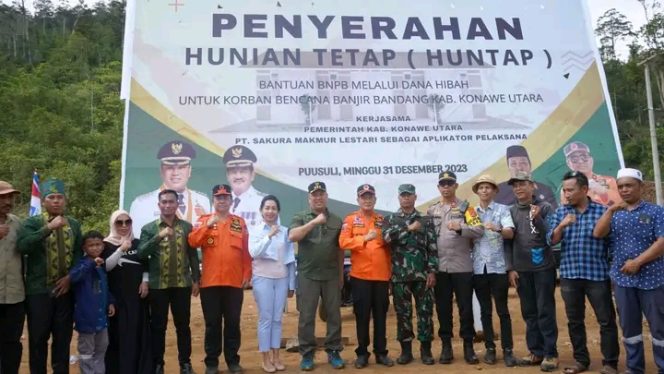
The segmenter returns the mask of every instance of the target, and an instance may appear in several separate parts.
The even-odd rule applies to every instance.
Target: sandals
[[[563,369],[563,373],[566,374],[575,374],[584,372],[588,370],[588,367],[578,362],[574,362],[576,363],[572,366],[566,367]]]

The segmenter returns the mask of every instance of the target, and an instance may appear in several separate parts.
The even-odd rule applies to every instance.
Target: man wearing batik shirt
[[[600,326],[600,345],[603,357],[603,374],[617,373],[619,349],[615,310],[613,304],[609,274],[608,240],[594,238],[592,232],[597,222],[605,211],[605,207],[591,200],[588,196],[589,180],[583,173],[574,171],[564,174],[562,189],[567,204],[558,208],[549,218],[549,230],[547,235],[550,245],[561,243],[560,287],[567,317],[569,334],[572,345],[575,362],[573,366],[565,368],[564,373],[575,373],[585,371],[590,367],[590,358],[586,343],[585,312],[585,299],[588,298]]]
[[[613,255],[610,271],[610,275],[615,285],[614,291],[626,354],[626,363],[629,373],[636,374],[655,371],[646,371],[642,330],[642,314],[646,317],[652,337],[653,356],[659,373],[664,372],[664,313],[662,307],[664,296],[664,208],[642,200],[643,177],[641,171],[631,168],[625,168],[618,171],[617,180],[618,190],[623,201],[613,205],[601,216],[592,235],[599,237],[610,235]]]
[[[415,208],[415,203],[417,198],[415,186],[411,184],[403,184],[398,187],[400,208],[397,212],[386,217],[384,223],[383,238],[390,245],[391,253],[392,271],[391,280],[394,305],[397,316],[397,338],[401,346],[401,354],[397,360],[398,364],[404,365],[409,363],[413,360],[412,349],[412,341],[414,337],[412,318],[412,299],[415,299],[417,320],[417,338],[420,342],[420,355],[422,363],[429,365],[435,364],[430,347],[433,339],[433,323],[432,319],[434,299],[433,290],[438,262],[435,232],[430,220],[425,220]]]
[[[476,209],[485,229],[482,237],[474,241],[473,258],[473,286],[480,305],[482,326],[485,336],[485,344],[486,350],[483,360],[486,364],[496,364],[496,346],[494,342],[494,337],[492,315],[492,306],[494,302],[500,322],[501,336],[501,343],[503,351],[503,359],[507,368],[517,365],[513,353],[512,325],[508,307],[508,297],[509,283],[505,256],[504,239],[512,239],[514,234],[514,225],[508,206],[492,201],[499,190],[495,180],[489,175],[481,175],[471,188],[480,197],[480,202]]]
[[[18,249],[26,258],[26,299],[31,373],[45,374],[47,370],[48,340],[51,335],[51,365],[53,373],[69,373],[69,357],[73,323],[73,299],[70,291],[70,281],[69,272],[82,256],[82,249],[80,225],[76,220],[65,214],[67,200],[64,183],[56,179],[47,179],[40,187],[44,210],[42,214],[26,219],[18,234]]]
[[[193,225],[177,216],[178,196],[176,191],[167,189],[160,192],[158,196],[158,204],[161,214],[160,218],[142,227],[138,252],[140,258],[149,258],[149,295],[153,360],[156,374],[163,373],[164,367],[165,337],[168,319],[168,310],[170,306],[176,330],[178,350],[178,358],[181,374],[194,373],[190,362],[191,348],[190,316],[191,296],[198,296],[200,275],[199,264],[196,248],[190,247],[187,240]]]

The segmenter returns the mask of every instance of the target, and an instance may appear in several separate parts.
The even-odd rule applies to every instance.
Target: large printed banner
[[[547,1],[522,0],[408,1],[362,0],[199,1],[187,0],[161,1],[136,0],[128,6],[128,56],[125,60],[129,92],[126,121],[122,205],[131,211],[138,227],[158,215],[156,195],[161,188],[173,188],[181,192],[180,214],[191,221],[211,208],[211,186],[227,182],[233,187],[233,212],[244,216],[250,226],[261,222],[257,207],[264,193],[276,194],[282,201],[282,221],[288,222],[293,212],[306,207],[307,185],[318,180],[326,183],[332,210],[345,215],[356,203],[356,187],[367,182],[376,187],[379,210],[397,210],[397,185],[410,182],[416,186],[419,207],[438,199],[438,173],[453,170],[459,180],[458,196],[472,200],[471,184],[479,175],[489,173],[500,183],[519,169],[533,172],[540,197],[559,204],[561,175],[572,168],[590,176],[593,199],[610,205],[617,197],[613,176],[623,161],[598,55],[583,0]],[[513,196],[508,185],[501,183],[499,199],[509,203]]]

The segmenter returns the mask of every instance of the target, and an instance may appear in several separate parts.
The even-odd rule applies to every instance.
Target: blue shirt
[[[580,213],[571,205],[560,206],[549,219],[549,230],[547,234],[547,240],[550,244],[554,229],[558,226],[567,214],[575,214],[576,222],[564,228],[561,243],[560,277],[567,279],[581,279],[595,281],[603,281],[609,279],[609,238],[596,239],[593,235],[593,231],[597,222],[607,209],[603,206],[589,199],[589,204],[584,212]]]
[[[95,333],[104,330],[108,325],[108,305],[114,303],[112,296],[108,290],[108,284],[105,266],[96,266],[95,262],[90,258],[86,256],[79,261],[72,269],[69,274],[73,289],[75,305],[74,310],[74,316],[75,328],[78,332],[85,333]]]
[[[287,273],[289,280],[289,289],[294,290],[296,286],[295,283],[295,262],[294,243],[288,240],[288,228],[279,224],[279,232],[270,239],[268,235],[272,228],[268,224],[262,223],[249,229],[249,253],[254,260],[268,260],[282,263],[287,269]],[[280,258],[279,251],[280,247],[284,249],[283,258]]]
[[[493,273],[506,274],[506,264],[504,248],[504,241],[501,233],[490,230],[484,230],[483,236],[475,241],[472,255],[473,259],[473,270],[475,274],[484,274],[486,266],[486,273]],[[515,228],[508,206],[494,202],[491,202],[485,211],[479,204],[476,208],[482,224],[491,223],[502,228],[509,227],[513,229]]]
[[[630,287],[647,290],[657,288],[664,284],[664,255],[641,267],[638,273],[634,275],[627,275],[619,271],[628,259],[634,259],[649,248],[659,238],[664,237],[664,208],[647,202],[641,201],[636,208],[630,211],[625,209],[615,212],[611,221],[611,248],[613,252],[613,260],[610,272],[611,277],[618,286],[625,287]]]

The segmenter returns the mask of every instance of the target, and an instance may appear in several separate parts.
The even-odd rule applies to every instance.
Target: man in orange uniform
[[[244,370],[239,364],[240,358],[238,354],[241,339],[240,320],[243,298],[243,289],[247,287],[251,278],[251,258],[248,251],[248,232],[244,219],[229,213],[231,202],[231,187],[225,184],[215,186],[212,192],[214,199],[214,212],[200,217],[188,239],[190,246],[202,248],[202,272],[200,288],[200,295],[205,324],[205,356],[206,374],[214,374],[218,372],[219,357],[223,346],[225,360],[230,373],[240,373]],[[221,330],[222,318],[224,323],[223,330],[223,344],[222,343]]]
[[[394,362],[389,358],[386,343],[386,316],[389,303],[388,291],[391,268],[390,250],[382,235],[383,216],[374,211],[376,201],[375,190],[373,186],[365,184],[357,188],[357,199],[360,209],[345,217],[339,240],[340,249],[347,249],[351,251],[351,280],[354,312],[356,317],[356,329],[358,344],[356,351],[357,357],[354,366],[359,369],[368,366],[369,325],[371,316],[373,315],[374,336],[373,343],[374,352],[376,356],[376,363],[387,366],[393,366]]]

